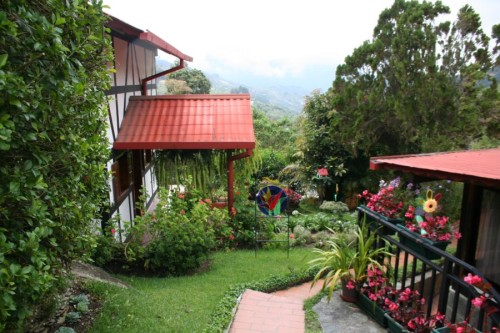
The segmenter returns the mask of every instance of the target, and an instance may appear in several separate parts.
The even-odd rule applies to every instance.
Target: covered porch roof
[[[115,149],[129,150],[138,149],[219,149],[223,150],[238,149],[253,149],[255,145],[255,139],[250,98],[249,94],[234,94],[230,95],[178,95],[136,96],[130,97],[128,107],[117,138],[113,145]]]
[[[374,157],[370,158],[370,170],[377,170],[384,169],[391,170],[398,170],[419,176],[437,179],[444,179],[467,183],[489,187],[500,188],[500,148],[491,149],[447,152],[407,155]]]

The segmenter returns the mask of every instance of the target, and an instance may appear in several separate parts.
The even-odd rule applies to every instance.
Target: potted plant
[[[388,295],[384,302],[387,308],[387,311],[385,315],[388,321],[388,328],[392,333],[405,332],[411,332],[428,333],[432,332],[435,327],[444,323],[444,315],[437,313],[428,317],[424,313],[422,309],[423,305],[425,305],[425,299],[421,297],[419,292],[406,287],[405,289],[394,291],[393,295]]]
[[[435,330],[434,332],[445,333],[475,333],[479,332],[469,322],[474,309],[484,309],[486,315],[486,319],[493,313],[499,311],[496,307],[492,305],[490,301],[492,297],[490,292],[492,288],[491,284],[486,281],[479,276],[468,273],[468,275],[464,277],[464,281],[481,291],[481,295],[471,300],[472,307],[466,319],[457,323],[447,323],[441,328]],[[500,332],[500,328],[498,325],[495,327],[485,327],[484,333],[496,332]]]
[[[356,297],[360,287],[367,277],[366,272],[367,267],[372,266],[381,268],[379,261],[383,257],[392,255],[382,247],[375,247],[376,233],[370,233],[364,222],[357,228],[355,240],[349,243],[337,243],[333,241],[327,241],[327,245],[328,249],[315,249],[314,252],[319,256],[309,262],[310,266],[319,270],[313,280],[312,287],[321,279],[323,279],[323,289],[328,288],[328,300],[330,300],[335,287],[340,280],[342,285],[341,298],[347,301],[356,301]]]
[[[385,298],[389,295],[394,294],[394,288],[389,281],[389,279],[383,271],[377,267],[369,267],[367,270],[367,279],[360,291],[358,305],[362,309],[373,319],[383,327],[387,327],[387,321],[385,314],[387,306],[385,304]]]
[[[406,206],[414,199],[415,194],[414,190],[414,186],[411,182],[405,186],[402,184],[401,179],[398,177],[387,183],[382,180],[379,185],[379,189],[377,193],[370,193],[367,189],[357,196],[365,204],[360,206],[363,210],[367,210],[380,219],[393,224],[401,224],[405,222],[403,218]],[[393,234],[392,229],[386,228],[382,228],[381,232],[384,234]],[[368,220],[372,225],[376,225],[376,222],[368,214]]]
[[[428,190],[426,194],[426,198],[419,197],[415,200],[416,206],[410,205],[405,214],[405,227],[423,240],[421,241],[444,250],[454,236],[457,240],[462,236],[458,231],[454,231],[452,220],[443,214],[440,214],[442,209],[438,201],[442,198],[440,193],[434,195],[432,190]],[[439,256],[423,248],[411,240],[405,237],[400,238],[401,243],[422,254],[430,259],[438,259]]]

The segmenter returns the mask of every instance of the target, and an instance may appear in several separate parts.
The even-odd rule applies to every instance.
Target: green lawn
[[[211,315],[224,293],[230,286],[241,283],[263,280],[272,275],[287,274],[293,271],[300,271],[308,267],[307,262],[313,258],[312,249],[298,248],[292,248],[288,259],[286,251],[281,249],[269,250],[258,250],[256,258],[254,251],[220,252],[213,254],[211,268],[207,272],[185,277],[163,278],[120,277],[132,285],[132,289],[125,290],[98,283],[92,283],[89,287],[99,294],[103,295],[105,302],[102,310],[91,331],[100,333],[113,332],[125,333],[130,332],[201,332],[208,323]]]

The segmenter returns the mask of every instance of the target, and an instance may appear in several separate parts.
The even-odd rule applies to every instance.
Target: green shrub
[[[185,194],[175,191],[168,193],[164,188],[160,188],[159,195],[159,202],[153,213],[147,213],[134,219],[134,226],[129,230],[130,234],[125,245],[126,258],[131,265],[159,275],[177,275],[184,274],[199,267],[207,258],[209,253],[213,248],[215,244],[213,227],[214,219],[223,216],[220,211],[212,210],[209,204],[202,200],[198,192],[187,185]]]
[[[276,223],[275,219],[267,218],[258,218],[256,221],[255,210],[255,202],[248,200],[244,202],[239,202],[235,205],[237,212],[232,221],[235,231],[235,238],[238,248],[254,248],[255,236],[254,229],[258,230],[260,239],[270,239],[272,238],[276,228]],[[258,213],[260,217],[263,214]],[[283,227],[278,224],[278,227]]]
[[[63,276],[63,266],[89,252],[92,242],[91,233],[92,223],[98,215],[99,204],[106,198],[107,175],[103,170],[109,154],[106,136],[107,102],[104,91],[109,89],[109,73],[106,66],[113,61],[110,42],[106,37],[101,2],[96,0],[46,1],[2,0],[0,4],[0,150],[1,160],[0,173],[0,330],[22,331],[23,323],[31,311],[32,305],[44,297]]]
[[[285,248],[289,245],[288,244],[287,240],[289,235],[285,230],[285,232],[274,234],[270,241],[264,243],[263,246],[264,249]],[[291,236],[289,242],[290,246],[294,246],[295,240],[294,236]]]
[[[312,231],[323,231],[329,229],[331,229],[334,220],[332,215],[324,213],[318,213],[312,216],[313,220]]]
[[[295,239],[294,246],[302,246],[314,243],[314,239],[310,231],[301,226],[297,226],[294,231]]]
[[[56,331],[54,332],[57,333],[75,333],[75,330],[73,328],[67,327],[61,327]]]
[[[65,323],[72,324],[73,324],[79,321],[81,317],[80,313],[75,311],[71,311],[73,312],[68,312],[65,316]]]
[[[91,257],[93,264],[100,267],[105,268],[109,267],[111,265],[115,265],[115,263],[122,262],[126,261],[124,255],[124,250],[125,244],[118,241],[112,235],[108,234],[104,234],[96,237],[96,244],[92,251]]]
[[[319,209],[323,211],[329,212],[336,215],[348,212],[349,210],[348,206],[344,203],[340,201],[322,201],[324,202],[320,205]]]

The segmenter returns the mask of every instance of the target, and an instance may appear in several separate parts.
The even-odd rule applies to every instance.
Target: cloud
[[[155,0],[141,0],[139,6],[135,0],[104,0],[112,7],[108,12],[139,28],[151,30],[183,52],[195,58],[192,67],[224,76],[224,72],[243,73],[264,78],[298,78],[309,74],[311,66],[335,69],[353,50],[371,37],[381,11],[391,6],[394,0],[352,0],[348,1],[322,0],[255,0],[251,2],[245,2],[230,0],[193,0],[189,2],[162,2]],[[489,33],[496,16],[500,9],[500,2],[496,0],[475,0],[471,4],[479,13],[488,27],[484,29]],[[452,8],[454,14],[446,19],[454,19],[459,8],[470,0],[445,0]]]

